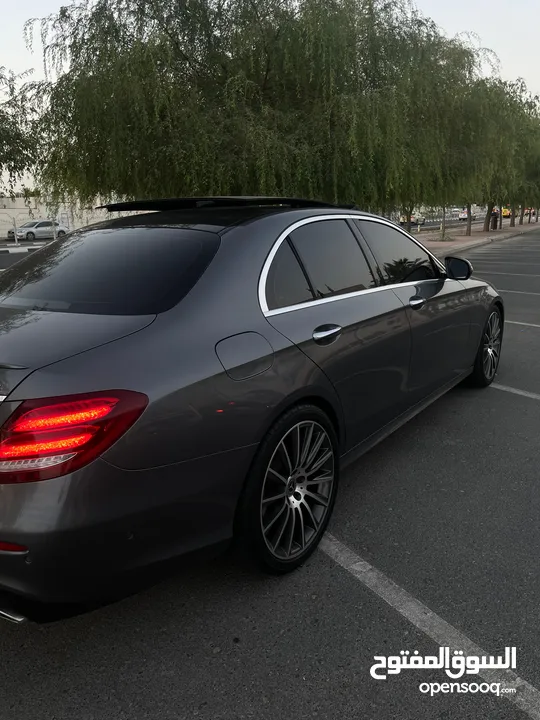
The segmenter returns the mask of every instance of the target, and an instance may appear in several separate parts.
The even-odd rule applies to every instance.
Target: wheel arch
[[[505,310],[503,302],[501,298],[498,298],[493,302],[492,307],[497,307],[501,314],[501,318],[504,326],[505,316]]]
[[[290,410],[301,405],[312,405],[320,409],[326,414],[333,426],[338,440],[339,456],[344,453],[346,445],[345,424],[341,407],[337,396],[333,397],[327,392],[321,388],[306,388],[289,396],[277,406],[269,418],[259,439],[259,445],[277,422]],[[247,482],[258,455],[258,448],[252,458],[242,483],[236,505],[233,526],[233,535],[237,536],[239,528],[239,514]]]

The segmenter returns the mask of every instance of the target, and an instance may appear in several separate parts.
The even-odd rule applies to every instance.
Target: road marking
[[[540,400],[540,394],[535,393],[514,388],[496,383],[492,383],[491,387],[496,389],[514,394],[536,400]]]
[[[327,532],[320,543],[321,549],[333,560],[374,593],[440,646],[448,646],[453,650],[463,650],[466,656],[485,656],[490,655],[474,643],[460,631],[448,623],[384,574],[368,563]],[[510,670],[482,669],[479,674],[488,683],[499,683],[503,686],[516,688],[516,694],[505,694],[500,696],[514,704],[531,717],[540,720],[540,692],[532,685]]]
[[[536,278],[540,277],[540,274],[536,274],[514,273],[510,273],[504,272],[487,270],[483,272],[483,274],[481,270],[479,274],[496,275],[503,275],[510,276],[527,277]]]
[[[527,322],[511,321],[505,320],[505,324],[513,324],[523,326],[531,327],[540,328],[540,324],[526,323]]]
[[[540,294],[540,293],[536,292],[517,291],[513,290],[507,290],[499,288],[497,288],[499,292],[527,295],[539,296]]]
[[[486,264],[489,265],[502,265],[523,266],[530,267],[531,265],[535,265],[540,264],[540,253],[538,261],[520,262],[515,262],[511,260],[487,260],[476,258],[472,258],[472,262],[475,262],[477,266]],[[475,266],[475,272],[477,269]]]

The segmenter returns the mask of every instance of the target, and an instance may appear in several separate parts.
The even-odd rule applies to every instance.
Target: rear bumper
[[[123,471],[99,460],[79,472],[57,479],[20,485],[0,485],[0,540],[26,546],[29,552],[19,554],[0,552],[0,590],[42,602],[53,603],[84,602],[119,590],[125,578],[131,578],[144,569],[167,560],[222,543],[232,536],[236,505],[256,446],[245,448],[175,465],[143,471]]]

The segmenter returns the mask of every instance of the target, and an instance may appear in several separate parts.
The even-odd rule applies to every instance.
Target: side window
[[[311,281],[317,298],[321,298],[344,293],[368,289],[377,286],[374,277],[357,240],[344,219],[318,221],[304,225],[291,232],[291,239]]]
[[[270,310],[294,305],[314,300],[314,298],[305,275],[298,261],[287,240],[285,240],[280,246],[272,262],[268,275],[266,285],[266,300]]]
[[[381,280],[384,284],[398,284],[408,282],[415,282],[437,278],[439,274],[430,256],[419,246],[402,233],[384,224],[359,219],[356,223],[369,246],[380,268]]]
[[[39,228],[51,227],[52,226],[52,222],[48,221],[43,221],[45,222],[41,222],[36,226]]]

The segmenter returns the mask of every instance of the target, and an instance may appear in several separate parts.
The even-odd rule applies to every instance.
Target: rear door
[[[381,282],[390,287],[406,306],[412,332],[412,353],[409,383],[412,401],[416,402],[458,377],[470,364],[469,334],[470,324],[470,301],[463,285],[458,281],[447,278],[442,268],[437,261],[407,234],[389,223],[368,219],[363,219],[356,222],[378,264],[377,272]]]
[[[265,294],[267,307],[262,307],[269,323],[294,343],[323,370],[336,389],[341,401],[347,426],[347,444],[349,448],[366,438],[401,412],[405,401],[411,342],[407,311],[402,302],[392,291],[380,286],[346,216],[325,216],[302,221],[292,226],[286,236],[280,239],[266,278]]]
[[[52,226],[52,221],[44,221],[37,224],[35,231],[36,239],[46,239],[52,237],[53,233]]]

